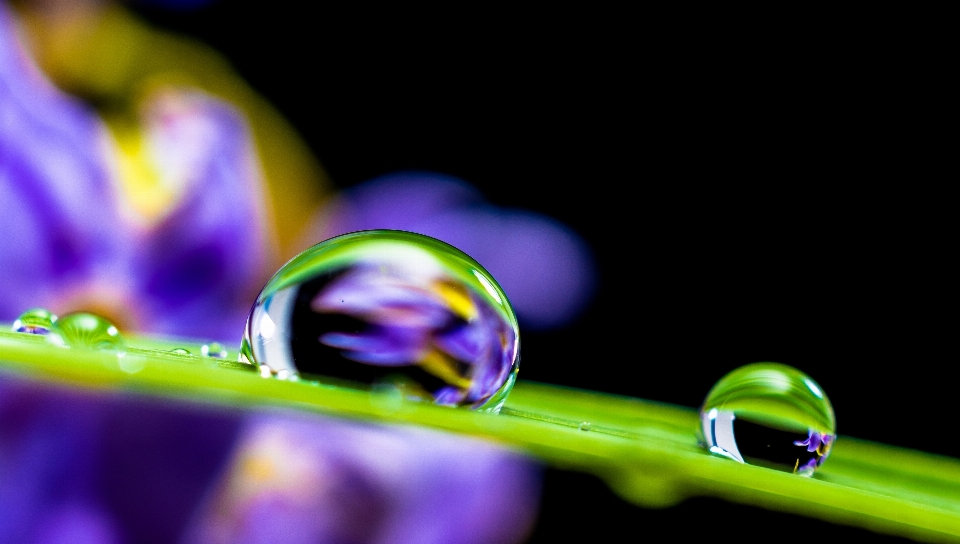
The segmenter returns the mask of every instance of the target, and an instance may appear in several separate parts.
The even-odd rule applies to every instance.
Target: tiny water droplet
[[[124,344],[123,339],[116,327],[109,321],[99,315],[83,312],[75,312],[59,318],[48,336],[48,341],[56,345],[71,347],[93,349],[120,349]]]
[[[15,332],[40,335],[46,335],[50,333],[58,319],[57,316],[47,310],[40,308],[35,308],[22,313],[14,322],[11,328]]]
[[[578,429],[581,431],[590,431],[592,426],[590,422],[586,421],[579,423]]]
[[[249,315],[241,345],[241,358],[257,366],[265,377],[310,377],[369,390],[391,376],[402,375],[406,389],[416,390],[418,395],[440,405],[472,407],[494,412],[500,409],[515,379],[519,361],[519,332],[514,311],[494,279],[476,261],[454,247],[432,238],[408,232],[379,230],[352,233],[327,240],[304,251],[279,270],[263,289]]]
[[[225,346],[218,342],[212,342],[204,345],[201,348],[201,355],[205,357],[224,359],[228,356],[228,352]]]
[[[400,410],[406,397],[405,386],[409,385],[401,379],[393,380],[379,381],[373,384],[371,388],[370,398],[373,405],[382,412],[389,413],[394,413]]]
[[[118,365],[121,370],[129,374],[136,374],[145,368],[145,363],[142,359],[129,357],[122,353],[118,357]]]
[[[181,355],[191,355],[190,351],[184,348],[175,348],[169,351],[173,353]]]
[[[810,476],[825,461],[836,438],[835,416],[830,402],[819,385],[801,371],[786,365],[774,363],[755,363],[738,368],[720,379],[709,392],[700,410],[703,445],[711,452],[744,463],[760,465]]]

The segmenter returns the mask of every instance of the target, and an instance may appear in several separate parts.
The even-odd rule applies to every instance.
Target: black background
[[[720,376],[742,364],[763,360],[787,363],[812,374],[834,402],[839,433],[959,457],[953,419],[956,384],[954,235],[949,228],[950,201],[938,185],[953,181],[942,169],[946,156],[935,81],[895,33],[818,25],[792,28],[776,17],[761,25],[675,15],[476,7],[378,10],[320,4],[305,12],[291,2],[219,3],[188,14],[137,6],[137,11],[159,26],[200,38],[227,56],[238,71],[295,125],[339,187],[345,188],[381,174],[406,169],[428,169],[458,176],[480,187],[492,203],[537,210],[569,224],[591,244],[601,280],[594,302],[579,320],[561,331],[524,334],[521,378],[633,396],[694,407]],[[785,532],[855,537],[861,531],[710,499],[694,499],[667,510],[642,510],[623,502],[592,477],[550,470],[545,480],[541,517],[531,541],[548,542],[571,531],[588,531],[600,539],[687,527],[691,533],[724,529],[736,521],[738,541],[768,539],[772,523]]]

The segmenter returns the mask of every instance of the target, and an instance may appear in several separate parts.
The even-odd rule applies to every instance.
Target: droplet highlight
[[[241,346],[241,358],[258,367],[264,376],[291,379],[300,377],[372,391],[388,384],[407,400],[427,400],[441,405],[469,407],[498,412],[514,382],[519,362],[519,333],[513,309],[496,281],[478,262],[454,247],[433,238],[407,232],[381,230],[358,232],[336,237],[309,248],[280,269],[261,291],[250,313]]]
[[[592,429],[592,425],[589,421],[584,421],[579,424],[578,429],[581,431],[591,431]]]
[[[201,356],[219,359],[224,359],[228,356],[228,352],[225,346],[218,342],[210,342],[212,343],[205,344],[201,346]]]
[[[793,367],[776,363],[755,363],[734,370],[718,381],[708,394],[700,410],[702,444],[712,453],[743,463],[759,465],[809,476],[825,461],[836,438],[836,423],[832,405],[820,386],[807,375]]]
[[[123,347],[124,341],[117,328],[108,320],[95,314],[83,312],[77,312],[63,316],[58,320],[48,336],[48,341],[56,345],[68,347],[92,349],[118,349]]]
[[[13,323],[11,329],[15,332],[39,335],[46,335],[50,333],[58,319],[57,316],[47,310],[40,308],[36,308],[27,311],[21,314]]]
[[[118,365],[121,371],[130,374],[134,374],[138,373],[145,368],[146,364],[142,358],[136,357],[130,357],[123,353],[118,354]]]

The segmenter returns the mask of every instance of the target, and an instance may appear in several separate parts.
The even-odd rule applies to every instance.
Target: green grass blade
[[[265,379],[235,363],[169,352],[178,346],[199,354],[199,345],[192,341],[134,338],[124,353],[70,349],[49,345],[40,337],[7,332],[0,332],[0,373],[15,379],[39,380],[77,387],[176,398],[182,401],[244,407],[277,406],[359,419],[425,426],[495,440],[535,456],[552,466],[597,474],[624,498],[645,507],[667,507],[689,496],[712,496],[928,541],[960,541],[960,464],[958,460],[841,436],[824,466],[812,479],[707,455],[697,442],[698,415],[694,409],[632,398],[522,381],[517,383],[500,415],[415,403],[326,384]]]

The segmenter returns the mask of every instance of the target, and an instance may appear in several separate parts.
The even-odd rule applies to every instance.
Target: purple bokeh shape
[[[126,320],[118,325],[146,332],[237,342],[252,301],[271,271],[264,269],[270,255],[260,176],[245,119],[230,105],[196,91],[170,88],[153,94],[143,109],[142,132],[160,182],[180,195],[160,217],[145,218],[127,206],[118,177],[114,144],[102,122],[90,108],[53,87],[36,68],[16,39],[17,27],[10,11],[0,2],[0,195],[0,320],[11,321],[28,308],[45,307],[55,311],[98,310]]]
[[[487,442],[416,428],[284,415],[257,417],[246,427],[227,473],[186,538],[186,543],[320,542],[474,544],[523,541],[536,508],[539,485],[537,467],[525,457]]]
[[[145,227],[126,218],[116,182],[109,179],[113,160],[105,129],[90,109],[50,85],[20,48],[11,13],[0,1],[0,195],[0,320],[9,321],[30,307],[67,305],[74,292],[93,288],[96,295],[122,294],[120,311],[137,316],[137,330],[236,342],[259,281],[251,280],[263,273],[262,210],[246,127],[230,106],[199,93],[181,90],[163,96],[143,121],[157,143],[160,156],[197,160],[185,168],[184,193],[163,221]],[[100,393],[28,383],[0,373],[0,542],[176,542],[188,531],[208,526],[199,508],[219,479],[250,413],[117,393]],[[401,541],[425,527],[435,542],[519,541],[532,520],[537,494],[537,467],[531,460],[488,443],[472,449],[473,441],[450,435],[432,442],[421,434],[397,434],[407,457],[391,457],[390,449],[377,452],[418,474],[419,487],[393,486],[388,494],[374,491],[390,484],[364,472],[363,467],[343,470],[365,477],[369,488],[348,486],[340,496],[354,496],[350,508],[377,518],[391,511],[391,522],[370,523],[398,530],[378,533],[381,542]],[[263,537],[313,533],[314,527],[286,524],[279,509],[274,524],[258,524],[227,528],[238,542],[263,542]],[[347,465],[356,449],[345,430],[322,431],[325,420],[315,419],[307,425],[327,437],[302,454],[307,458],[323,458],[323,448],[337,446]],[[459,462],[446,462],[444,444],[462,441],[458,451],[480,466],[489,461],[497,470],[456,472]],[[177,128],[196,124],[212,129],[212,139],[203,142],[181,136]],[[457,501],[456,490],[487,491],[490,508],[471,491],[472,506]],[[290,523],[338,516],[335,504],[332,513],[313,511],[305,518],[294,508]],[[256,424],[269,427],[269,416],[262,416]],[[198,270],[206,284],[192,282]],[[330,534],[352,534],[349,527]]]
[[[530,458],[490,442],[419,428],[376,424],[285,412],[260,413],[186,402],[174,402],[124,393],[84,391],[20,380],[5,375],[0,377],[0,542],[269,543],[402,543],[473,544],[522,542],[535,517],[539,491],[539,465]]]
[[[0,377],[0,458],[0,542],[29,542],[45,538],[56,539],[69,532],[79,543],[93,539],[90,535],[113,534],[122,542],[176,542],[208,487],[215,481],[224,460],[231,452],[242,421],[241,413],[113,393],[97,393]]]
[[[495,278],[509,298],[523,327],[531,329],[551,329],[567,325],[583,311],[593,296],[596,280],[592,254],[584,240],[567,226],[547,216],[528,210],[501,208],[485,202],[479,190],[460,179],[432,172],[401,172],[380,177],[345,191],[319,212],[305,246],[338,235],[359,230],[390,229],[414,232],[433,237],[453,245],[478,261]]]
[[[117,220],[115,197],[111,188],[104,150],[106,135],[104,127],[86,106],[56,89],[40,72],[17,41],[18,29],[10,11],[0,2],[0,196],[0,300],[0,319],[10,319],[49,296],[54,284],[67,285],[86,280],[97,266],[122,252],[122,244],[110,233]],[[98,211],[94,219],[90,215],[93,210]]]

